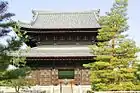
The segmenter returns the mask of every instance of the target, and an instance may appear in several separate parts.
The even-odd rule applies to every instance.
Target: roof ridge
[[[26,24],[30,25],[30,21],[29,23],[27,22],[25,22],[18,20],[18,23],[21,24]]]
[[[71,12],[73,11],[69,11],[63,12],[65,11],[58,11],[60,12],[56,11],[52,11],[42,10],[32,10],[33,14],[37,14],[35,13],[42,14],[63,14],[61,13],[68,14],[78,14],[76,13],[80,14],[84,13],[82,14],[94,13],[98,11],[100,9],[97,10],[91,10],[87,11],[89,10],[83,11],[75,11]]]

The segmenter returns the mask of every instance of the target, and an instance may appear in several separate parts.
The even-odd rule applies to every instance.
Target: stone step
[[[73,93],[73,91],[71,87],[67,86],[63,86],[62,89],[62,93]]]

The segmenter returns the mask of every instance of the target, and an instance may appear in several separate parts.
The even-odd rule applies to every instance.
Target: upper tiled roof
[[[98,18],[97,13],[98,11],[97,10],[95,11],[78,12],[59,12],[61,13],[54,12],[40,11],[36,11],[34,10],[33,12],[34,16],[32,21],[29,24],[21,22],[20,23],[21,26],[27,28],[33,28],[48,29],[52,29],[59,28],[57,29],[70,28],[100,28],[100,26],[97,21],[97,16]]]

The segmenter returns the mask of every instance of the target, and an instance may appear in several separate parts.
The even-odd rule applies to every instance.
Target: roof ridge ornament
[[[96,9],[98,10],[94,11],[94,15],[98,23],[99,20],[100,14],[100,9]]]
[[[38,17],[38,12],[35,12],[35,10],[32,10],[33,15],[30,25],[31,23],[31,26],[35,23]]]

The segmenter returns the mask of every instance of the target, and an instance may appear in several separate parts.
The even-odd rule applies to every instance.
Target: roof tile
[[[46,29],[61,28],[100,28],[100,26],[97,21],[97,18],[96,11],[80,12],[63,12],[59,13],[40,11],[34,11],[35,16],[33,20],[35,20],[30,23],[31,24],[21,23],[20,24],[21,26],[27,28],[39,28]]]

